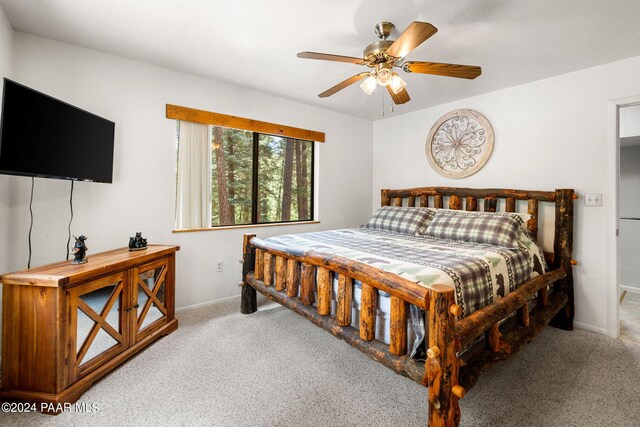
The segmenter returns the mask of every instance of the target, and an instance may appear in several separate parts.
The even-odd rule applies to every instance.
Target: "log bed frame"
[[[548,191],[528,191],[501,189],[476,189],[436,187],[381,191],[381,206],[403,206],[403,199],[407,199],[406,206],[431,206],[442,209],[446,200],[450,209],[461,209],[463,199],[465,211],[477,211],[479,199],[483,199],[485,211],[495,212],[498,206],[504,206],[504,212],[515,212],[517,200],[526,200],[531,218],[527,224],[528,231],[537,239],[539,202],[555,203],[554,253],[544,253],[550,268],[548,272],[525,283],[504,297],[462,319],[456,317],[461,314],[461,307],[455,304],[453,287],[444,285],[422,286],[397,275],[360,262],[311,250],[292,248],[258,239],[252,234],[244,234],[241,312],[247,314],[257,311],[256,291],[294,311],[398,373],[428,387],[428,426],[457,426],[461,416],[458,402],[477,381],[480,374],[496,363],[508,357],[539,334],[547,324],[567,330],[573,330],[574,302],[572,269],[573,223],[573,200],[577,197],[571,189]],[[428,320],[428,347],[426,365],[407,356],[407,322],[410,303],[426,311]],[[375,339],[378,291],[389,293],[391,301],[389,346]],[[362,282],[361,307],[359,330],[351,326],[351,311],[354,279]],[[338,276],[335,314],[331,315],[331,293],[333,274]],[[458,351],[472,344],[484,334],[484,345],[476,345],[459,358]],[[530,311],[529,303],[537,293],[536,306]],[[515,320],[501,324],[516,310]],[[548,292],[548,285],[553,285],[553,292]]]

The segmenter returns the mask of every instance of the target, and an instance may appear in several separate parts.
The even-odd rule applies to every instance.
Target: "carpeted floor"
[[[426,389],[396,374],[288,310],[273,304],[263,304],[257,313],[248,316],[239,314],[239,299],[179,313],[180,325],[178,331],[162,339],[94,385],[78,402],[97,405],[99,411],[94,413],[64,413],[55,417],[41,414],[0,414],[0,425],[25,426],[153,426],[176,425],[269,426],[405,426],[426,425]],[[461,402],[463,426],[636,426],[640,417],[640,347],[581,330],[570,332],[547,328],[540,337],[512,358],[487,372]]]

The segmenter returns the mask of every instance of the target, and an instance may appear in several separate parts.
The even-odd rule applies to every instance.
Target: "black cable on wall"
[[[71,228],[71,226],[74,214],[73,213],[73,196],[74,182],[72,179],[71,184],[70,197],[69,201],[70,209],[70,220],[68,226],[68,235],[67,248],[66,257],[67,261],[69,259],[70,251]]]
[[[28,260],[28,269],[32,268],[31,267],[32,253],[32,240],[31,238],[33,226],[33,211],[32,207],[34,191],[35,181],[34,177],[30,178],[32,182],[29,205],[30,219],[30,225],[28,235],[28,249],[29,253]],[[73,206],[73,196],[74,182],[72,179],[71,183],[70,196],[69,202],[70,208],[70,220],[68,226],[68,236],[66,252],[66,259],[69,259],[70,251],[71,225],[74,217]]]
[[[32,182],[30,200],[29,206],[30,218],[30,224],[28,236],[28,246],[29,250],[28,267],[30,270],[32,254],[31,236],[33,224],[33,215],[32,206],[34,190],[34,185],[35,181],[33,176],[32,178]]]

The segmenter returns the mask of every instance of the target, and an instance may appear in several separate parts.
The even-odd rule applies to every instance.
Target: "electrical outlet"
[[[223,262],[222,260],[218,260],[217,262],[216,260],[216,272],[223,272]]]
[[[585,206],[602,206],[602,194],[600,193],[588,193],[590,194],[585,194]]]

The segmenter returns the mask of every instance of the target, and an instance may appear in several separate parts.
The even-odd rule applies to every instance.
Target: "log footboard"
[[[488,190],[446,189],[450,195],[450,207],[460,208],[460,197],[464,197],[468,210],[476,209],[478,192],[485,191],[485,210],[496,210],[495,196],[507,196],[506,208],[513,212],[516,199],[529,199],[529,209],[536,221],[528,223],[529,230],[537,232],[537,201],[556,201],[556,231],[551,270],[530,280],[505,296],[461,319],[462,309],[455,303],[454,288],[444,285],[423,286],[407,279],[360,262],[311,250],[288,247],[256,238],[254,233],[244,235],[241,305],[242,313],[253,313],[257,310],[256,291],[287,307],[398,373],[428,387],[428,418],[430,426],[457,426],[461,417],[458,402],[476,383],[480,374],[494,364],[507,358],[533,339],[550,322],[565,329],[571,329],[573,317],[573,288],[571,268],[573,190],[557,190],[553,192],[521,192],[517,190]],[[428,345],[426,364],[408,357],[407,331],[409,303],[426,312]],[[382,203],[402,205],[402,196],[409,198],[409,205],[415,205],[418,196],[421,206],[426,206],[428,196],[434,196],[436,206],[443,206],[443,196],[438,188],[383,191]],[[390,343],[386,344],[375,339],[378,292],[390,294]],[[362,283],[359,328],[351,327],[353,285],[356,280]],[[334,314],[331,309],[333,277],[338,281]],[[538,302],[530,312],[531,300]],[[551,285],[554,293],[548,293]]]
[[[271,287],[254,278],[253,273],[249,273],[247,280],[250,286],[257,290],[269,299],[278,303],[290,309],[320,327],[328,331],[337,337],[366,354],[373,359],[380,362],[397,373],[421,384],[425,371],[424,365],[416,362],[407,355],[393,357],[389,357],[389,352],[386,344],[376,340],[365,340],[361,338],[358,329],[348,326],[340,326],[334,318],[320,315],[315,308],[306,306],[298,300],[292,299]]]
[[[242,285],[241,294],[241,313],[246,314],[250,314],[257,311],[257,299],[256,290],[250,286]],[[250,271],[254,263],[255,250],[252,249],[250,243],[251,238],[256,236],[251,234],[245,234],[243,244],[243,265],[242,269],[243,283],[245,278]]]

